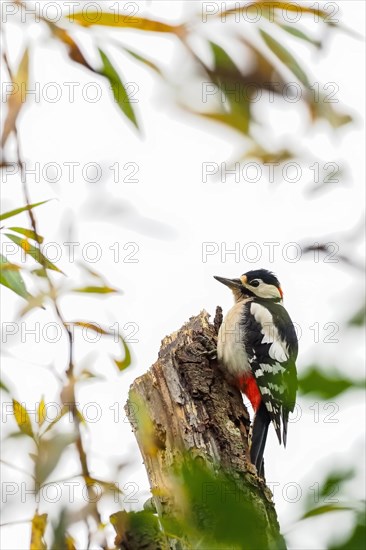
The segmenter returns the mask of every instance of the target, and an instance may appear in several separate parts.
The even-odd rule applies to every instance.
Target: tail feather
[[[270,422],[270,416],[263,401],[255,415],[253,426],[252,439],[251,451],[250,453],[251,457],[251,461],[256,467],[257,471],[259,475],[263,475],[263,456],[266,443],[268,429]]]
[[[289,411],[285,409],[283,409],[282,414],[283,432],[283,439],[284,447],[286,447],[287,439],[287,431],[288,423]]]

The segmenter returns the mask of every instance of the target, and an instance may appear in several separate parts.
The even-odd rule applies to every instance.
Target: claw
[[[206,350],[197,354],[200,356],[205,356],[212,360],[217,358],[217,353],[216,349],[212,349],[210,350]]]
[[[209,358],[209,359],[213,359],[217,358],[217,352],[216,345],[210,339],[205,336],[202,336],[199,340],[201,344],[205,349],[204,351],[198,353],[199,356],[205,356]]]

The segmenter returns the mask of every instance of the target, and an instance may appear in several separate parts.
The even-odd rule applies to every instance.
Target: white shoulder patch
[[[281,339],[277,329],[273,321],[273,317],[268,309],[260,304],[253,302],[250,307],[250,310],[256,321],[260,324],[262,328],[261,332],[263,333],[262,343],[272,344],[269,349],[269,354],[271,358],[280,363],[285,362],[289,357],[288,349],[286,343]]]

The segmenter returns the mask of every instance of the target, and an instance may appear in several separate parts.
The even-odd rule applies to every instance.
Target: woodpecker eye
[[[252,287],[258,287],[260,283],[259,282],[258,280],[254,280],[249,283]]]

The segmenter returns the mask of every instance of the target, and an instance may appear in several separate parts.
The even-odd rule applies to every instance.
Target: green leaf
[[[84,262],[78,262],[80,268],[87,272],[90,275],[94,278],[95,278],[99,281],[104,285],[105,285],[105,282],[103,276],[83,263]]]
[[[56,467],[65,449],[75,441],[75,434],[58,434],[48,439],[42,438],[39,445],[35,469],[35,475],[37,482],[41,485],[43,484]]]
[[[325,504],[327,505],[322,505],[318,507],[314,508],[306,513],[304,515],[301,519],[304,519],[332,512],[345,511],[347,511],[354,510],[354,506],[350,505],[334,504]]]
[[[155,20],[139,17],[127,14],[119,14],[107,12],[92,12],[88,11],[87,13],[79,12],[71,14],[67,17],[83,26],[88,27],[94,25],[98,25],[123,28],[163,33],[167,33],[182,34],[184,31],[184,25],[172,25]]]
[[[148,59],[127,48],[124,47],[124,50],[138,61],[139,61],[144,64],[148,67],[152,69],[156,72],[162,77],[162,73],[160,69],[155,63]]]
[[[6,384],[1,380],[0,381],[0,389],[10,394],[10,391]]]
[[[40,294],[33,296],[29,297],[26,305],[21,309],[19,313],[19,317],[21,318],[26,314],[33,310],[35,308],[42,307],[40,308],[45,309],[43,303],[44,305],[45,298],[49,296],[50,295],[46,292],[41,292]]]
[[[33,231],[25,228],[17,227],[9,227],[8,229],[20,234],[21,234],[39,243],[43,243],[44,239],[43,237],[37,234]]]
[[[221,113],[211,112],[213,113],[195,112],[199,115],[204,118],[225,124],[227,126],[244,134],[247,134],[249,130],[249,114],[246,116],[240,113]]]
[[[13,399],[13,413],[16,421],[21,432],[26,435],[33,438],[34,435],[30,418],[28,413],[26,409],[17,401]]]
[[[280,24],[279,26],[285,31],[290,34],[313,45],[319,49],[322,45],[321,41],[315,40],[310,37],[307,35],[302,31],[295,26],[287,25]]]
[[[46,268],[56,271],[60,273],[64,273],[60,269],[47,259],[41,252],[39,248],[32,245],[27,239],[23,239],[15,235],[10,234],[6,233],[5,235],[22,249],[26,254],[30,256],[41,265]]]
[[[324,481],[320,488],[319,493],[320,497],[324,497],[327,498],[337,490],[338,490],[341,485],[347,481],[354,478],[355,472],[352,468],[347,470],[337,471],[330,472]]]
[[[349,321],[348,324],[351,326],[361,326],[365,325],[366,321],[366,307],[362,305],[362,308],[355,313]]]
[[[50,550],[76,550],[75,543],[74,539],[69,535],[67,531],[67,527],[70,521],[68,517],[69,515],[65,508],[63,508],[58,515],[56,522],[52,524],[53,530],[53,539],[50,546]],[[83,514],[82,517],[86,519],[89,514],[93,516],[95,505],[93,502],[93,506],[89,505],[88,511],[83,510]]]
[[[328,102],[326,97],[324,94],[320,94],[319,98],[317,100],[313,99],[309,104],[310,113],[313,120],[318,118],[322,118],[328,121],[332,128],[336,129],[342,126],[350,123],[353,119],[351,115],[347,113],[334,108],[332,103]]]
[[[214,64],[214,69],[209,73],[212,80],[222,91],[226,98],[226,112],[220,112],[208,113],[202,112],[201,116],[223,123],[245,134],[249,132],[250,118],[250,102],[244,93],[237,94],[233,94],[232,90],[244,89],[247,83],[246,79],[227,52],[219,45],[210,41],[209,44],[213,56]]]
[[[319,396],[323,399],[330,399],[335,397],[350,389],[365,389],[365,379],[353,380],[334,371],[330,373],[326,373],[318,368],[317,366],[311,366],[298,380],[300,392],[304,395],[310,394]]]
[[[49,431],[62,419],[65,414],[69,412],[69,410],[68,406],[64,405],[59,413],[49,424],[45,430],[44,429],[43,435],[47,433]]]
[[[120,360],[114,359],[114,361],[116,365],[120,371],[125,370],[131,363],[131,355],[128,347],[126,343],[123,339],[124,338],[120,337],[121,342],[123,346],[124,355],[124,359]]]
[[[244,160],[254,158],[258,159],[262,164],[269,163],[279,163],[294,158],[294,154],[290,150],[286,149],[281,149],[274,151],[268,150],[264,148],[259,145],[257,145],[250,149],[245,151],[245,152],[239,160]]]
[[[102,379],[102,377],[97,375],[86,369],[83,369],[78,377],[78,381],[81,380]]]
[[[183,505],[183,516],[178,513],[175,518],[178,523],[162,520],[164,527],[170,530],[178,528],[177,536],[183,533],[192,541],[192,548],[217,548],[254,549],[269,550],[269,546],[262,514],[245,488],[238,483],[238,478],[220,469],[215,471],[201,461],[188,456],[182,465],[176,464],[176,472],[175,479],[177,487],[184,488]],[[273,541],[273,548],[284,548],[283,541]]]
[[[18,439],[22,437],[28,436],[28,434],[23,433],[25,432],[18,431],[16,432],[12,432],[6,436],[6,439]]]
[[[121,360],[113,358],[114,362],[120,371],[126,369],[131,363],[131,355],[128,347],[122,336],[119,334],[118,336],[123,348],[123,359]],[[85,321],[74,321],[69,324],[85,329],[91,330],[102,335],[107,336],[116,336],[115,333],[104,329],[97,324]]]
[[[157,517],[150,512],[144,511],[132,512],[120,511],[110,515],[110,521],[116,532],[115,546],[119,548],[130,548],[131,550],[135,548],[166,548],[163,534],[159,526],[159,521]]]
[[[84,293],[107,294],[120,292],[118,290],[110,287],[104,286],[85,286],[87,287],[83,287],[72,289],[73,292]]]
[[[260,29],[260,33],[266,44],[271,50],[278,58],[299,80],[305,87],[309,88],[310,86],[308,78],[306,74],[291,53],[283,46],[272,37],[264,31]]]
[[[38,268],[33,268],[31,271],[32,274],[38,277],[42,278],[46,278],[47,276],[47,274],[44,268],[42,267]]]
[[[354,528],[348,536],[340,542],[338,540],[329,546],[329,550],[364,550],[365,546],[366,534],[366,525],[364,507],[364,503],[362,503],[363,510],[356,515],[356,524]]]
[[[8,262],[7,258],[0,254],[0,284],[8,288],[23,298],[27,299],[31,296],[27,290],[23,279],[19,271],[19,267],[12,263]]]
[[[49,199],[44,201],[25,206],[8,212],[4,213],[0,215],[0,221],[16,215],[25,211],[28,211],[38,206],[46,203],[50,201],[52,199]]]
[[[111,85],[114,97],[120,108],[127,118],[134,124],[137,129],[139,129],[136,117],[126,89],[117,72],[110,61],[105,53],[100,49],[99,50],[103,63],[103,69],[98,73],[100,74],[108,79]]]
[[[209,41],[209,45],[211,49],[214,59],[215,71],[223,70],[227,74],[231,73],[232,74],[240,74],[237,66],[232,59],[223,48],[216,43]]]
[[[344,504],[344,499],[345,491],[344,484],[355,477],[355,470],[351,469],[337,469],[327,473],[326,477],[319,483],[316,484],[316,498],[315,496],[315,492],[308,493],[305,500],[304,516],[318,515],[318,513],[313,510],[317,510],[319,505],[318,503],[330,505],[339,504]]]

